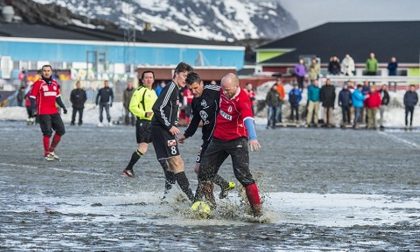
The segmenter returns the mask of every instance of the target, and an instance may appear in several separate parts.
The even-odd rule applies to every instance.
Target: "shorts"
[[[217,173],[218,173],[219,169],[228,156],[231,156],[234,174],[240,183],[244,186],[255,183],[249,168],[249,161],[248,140],[245,138],[241,138],[229,141],[224,141],[217,139],[213,138],[210,143],[201,160],[199,173],[198,175],[199,181],[212,181]]]
[[[151,122],[146,120],[141,120],[137,119],[136,122],[136,139],[138,144],[143,143],[147,143],[147,144],[152,142],[152,135],[151,126]]]
[[[65,134],[65,129],[64,124],[61,118],[60,114],[56,113],[56,114],[47,115],[45,114],[37,116],[39,117],[40,128],[44,136],[51,136],[52,134],[52,130],[54,130],[57,134],[61,136]]]
[[[152,140],[153,144],[156,154],[158,160],[167,159],[179,155],[178,144],[178,143],[174,136],[166,129],[160,126],[153,125],[151,126],[152,136]]]
[[[208,146],[210,142],[211,141],[204,141],[200,148],[200,150],[196,158],[196,163],[200,163],[201,161],[201,157],[203,157],[205,152],[206,151]]]

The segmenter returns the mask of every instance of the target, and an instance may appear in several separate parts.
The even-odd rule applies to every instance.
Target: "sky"
[[[327,22],[338,21],[376,21],[415,20],[420,21],[420,0],[279,0],[282,4],[284,8],[288,10],[295,18],[298,22],[301,31]]]

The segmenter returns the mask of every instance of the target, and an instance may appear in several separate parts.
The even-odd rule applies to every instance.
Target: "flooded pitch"
[[[251,251],[328,250],[420,250],[420,132],[306,129],[257,130],[263,149],[260,153],[251,153],[251,168],[263,194],[265,215],[260,223],[249,217],[238,191],[232,192],[227,199],[218,201],[218,209],[210,220],[196,219],[189,211],[190,204],[184,199],[179,189],[175,188],[167,199],[162,201],[164,183],[162,171],[156,160],[152,146],[135,167],[136,178],[130,179],[120,175],[135,147],[134,127],[97,128],[92,126],[69,127],[56,152],[62,157],[62,162],[47,162],[42,159],[41,133],[38,127],[25,127],[22,122],[0,122],[0,250],[78,250],[161,251],[215,251],[232,250]],[[179,148],[186,162],[186,172],[194,189],[198,182],[192,169],[200,141],[198,134]],[[222,177],[235,181],[230,161],[221,168]]]

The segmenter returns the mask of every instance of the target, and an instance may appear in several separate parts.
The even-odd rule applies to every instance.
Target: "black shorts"
[[[206,150],[207,150],[208,146],[210,143],[210,141],[203,141],[203,143],[200,148],[200,150],[196,158],[196,163],[200,163],[201,161],[201,157],[203,157]]]
[[[199,173],[198,175],[199,181],[212,181],[214,177],[218,172],[220,167],[229,155],[231,156],[234,174],[240,183],[244,186],[255,183],[249,168],[249,160],[248,141],[245,137],[229,141],[223,141],[216,139],[212,139],[210,143],[201,160]]]
[[[151,126],[151,122],[146,120],[141,120],[137,119],[136,124],[136,136],[137,142],[138,144],[143,143],[151,143],[152,141],[152,135]]]
[[[156,154],[158,160],[166,159],[179,155],[178,144],[178,143],[174,136],[166,129],[160,126],[152,125],[151,129],[152,133],[152,139],[153,144]]]
[[[57,114],[47,115],[39,115],[39,121],[41,130],[43,134],[43,135],[50,136],[52,135],[52,130],[54,130],[57,134],[61,136],[65,134],[65,129],[64,124],[61,118],[60,114],[56,113]]]

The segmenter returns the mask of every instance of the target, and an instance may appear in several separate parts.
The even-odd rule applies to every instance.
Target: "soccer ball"
[[[192,205],[191,210],[198,218],[205,219],[209,218],[211,214],[211,209],[209,205],[206,202],[202,201],[197,201]]]

